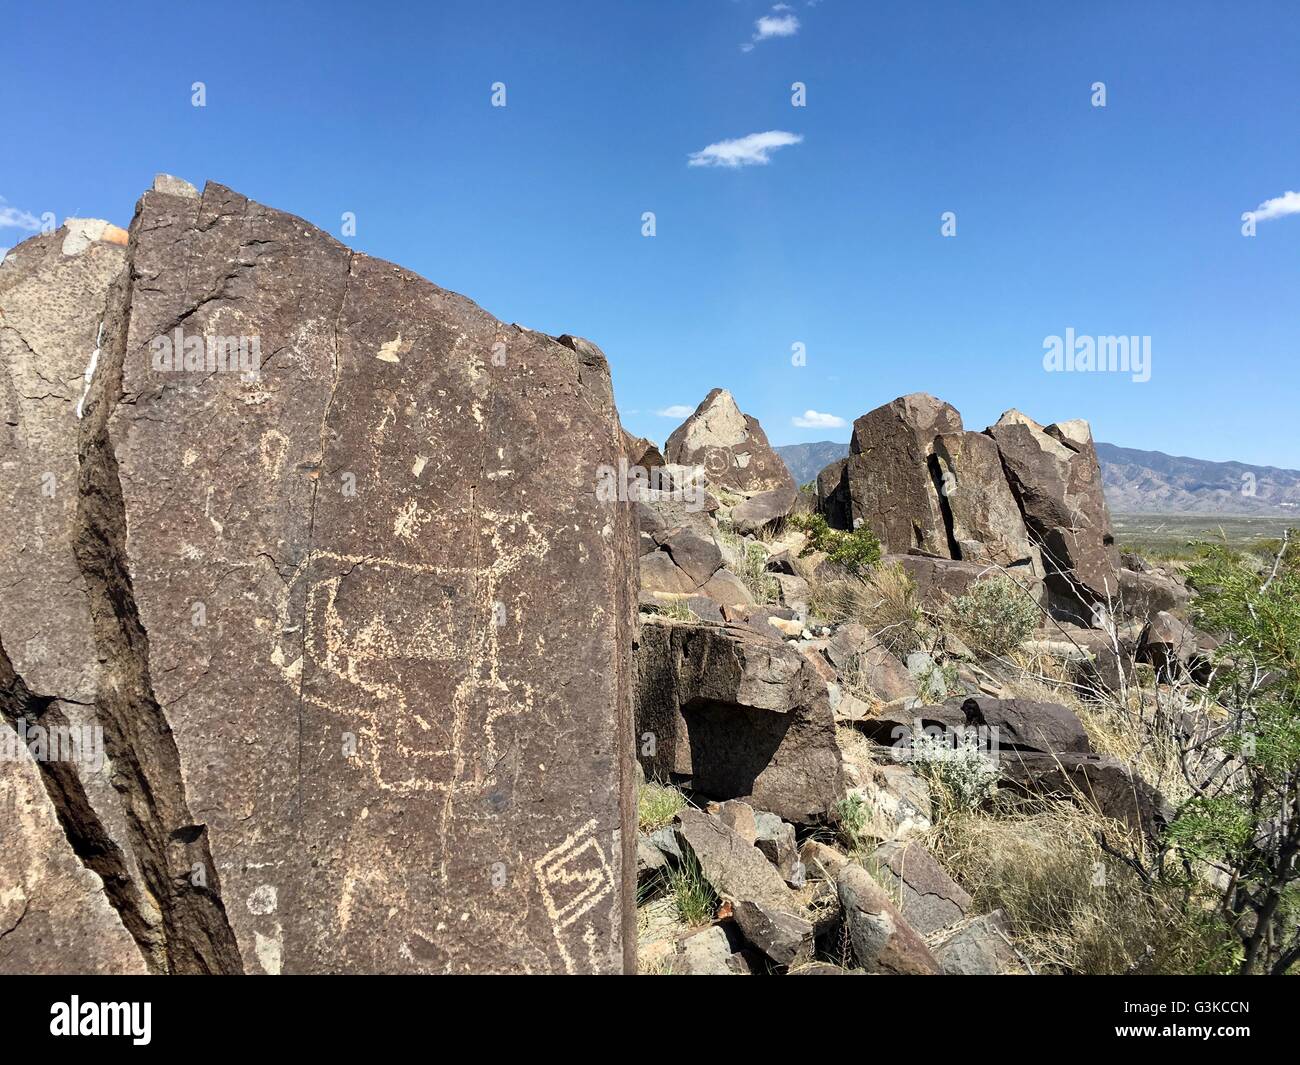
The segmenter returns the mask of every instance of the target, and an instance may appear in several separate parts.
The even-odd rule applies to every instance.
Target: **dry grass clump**
[[[810,578],[810,612],[831,621],[856,621],[868,628],[878,641],[896,654],[903,655],[922,648],[932,639],[933,632],[918,601],[914,584],[899,564],[876,566],[863,577],[825,582]]]
[[[679,789],[670,786],[648,781],[638,788],[637,805],[638,827],[641,832],[652,832],[669,824],[678,813],[688,805],[686,797]]]
[[[928,840],[937,857],[974,898],[977,912],[1002,907],[1011,923],[1018,947],[1040,972],[1091,974],[1222,972],[1229,960],[1224,955],[1222,930],[1215,928],[1210,909],[1182,906],[1184,888],[1146,883],[1131,867],[1104,851],[1098,839],[1104,836],[1112,849],[1124,853],[1140,843],[1124,825],[1107,819],[1092,809],[1066,801],[1023,801],[988,812],[958,813],[945,817]]]

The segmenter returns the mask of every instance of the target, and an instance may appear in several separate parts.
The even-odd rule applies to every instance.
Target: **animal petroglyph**
[[[471,718],[482,730],[474,736],[478,763],[494,764],[501,756],[498,729],[501,718],[531,711],[535,695],[532,685],[505,680],[500,674],[501,626],[497,624],[504,579],[526,561],[543,559],[549,546],[525,514],[512,516],[488,511],[481,515],[484,532],[491,537],[491,559],[481,566],[451,567],[314,549],[284,586],[278,605],[278,626],[270,657],[285,682],[308,704],[338,716],[360,738],[357,754],[366,759],[377,786],[396,793],[447,792],[476,783],[468,777],[464,741]],[[410,691],[432,688],[459,676],[446,707],[411,705]],[[422,596],[400,598],[393,594],[394,582],[423,589]]]

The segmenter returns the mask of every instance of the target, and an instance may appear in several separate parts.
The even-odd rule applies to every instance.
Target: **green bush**
[[[841,566],[856,576],[862,577],[879,562],[881,557],[881,546],[879,540],[865,525],[851,531],[832,529],[822,514],[799,514],[791,516],[789,520],[794,526],[807,534],[808,539],[802,554],[806,555],[814,551],[823,551],[831,562]]]
[[[974,582],[963,595],[954,600],[950,609],[953,624],[961,638],[975,650],[993,656],[1002,656],[1017,648],[1032,632],[1040,619],[1040,611],[1036,603],[1007,575],[999,573]]]

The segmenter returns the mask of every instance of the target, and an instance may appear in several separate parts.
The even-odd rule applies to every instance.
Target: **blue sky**
[[[1259,219],[1254,238],[1243,237],[1241,215],[1300,187],[1300,23],[1293,3],[795,2],[786,9],[747,0],[365,3],[112,4],[52,1],[9,6],[0,83],[6,133],[0,168],[1,247],[19,242],[27,216],[99,216],[124,225],[156,170],[229,185],[262,202],[303,216],[364,252],[395,261],[473,299],[505,321],[589,337],[609,354],[626,426],[661,442],[679,421],[654,412],[697,403],[712,386],[728,387],[777,443],[847,438],[849,429],[793,425],[808,410],[846,421],[904,392],[927,390],[955,404],[973,429],[1014,405],[1042,421],[1087,416],[1100,440],[1198,457],[1300,467],[1300,212]],[[1044,372],[1044,338],[1076,334],[1151,336],[1151,375]],[[706,147],[768,131],[800,138],[745,166],[688,165]],[[940,236],[943,212],[956,213],[957,236]],[[507,107],[491,107],[492,83],[505,83]],[[807,107],[790,105],[795,81],[807,85]],[[193,82],[206,83],[206,107],[191,106]],[[345,211],[356,213],[356,236],[339,232]],[[656,236],[641,236],[645,211],[655,212]],[[1106,107],[1091,106],[1096,81],[1106,84]],[[806,365],[791,365],[792,344],[804,345]]]

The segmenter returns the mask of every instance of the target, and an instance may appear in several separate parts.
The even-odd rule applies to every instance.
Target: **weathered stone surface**
[[[916,696],[916,687],[914,680],[904,664],[889,650],[877,642],[866,627],[858,623],[850,622],[839,626],[828,642],[825,653],[845,682],[867,687],[883,700],[887,701]]]
[[[0,817],[5,825],[0,850],[0,975],[139,974],[147,972],[146,960],[105,891],[103,880],[70,848],[57,811],[35,762],[20,755],[0,759]],[[23,752],[18,735],[4,721],[0,721],[0,751]],[[0,692],[0,697],[11,709],[10,693]]]
[[[637,873],[638,881],[647,880],[666,870],[669,865],[666,855],[648,838],[638,833],[636,848]]]
[[[795,827],[774,814],[761,811],[756,814],[755,845],[779,871],[786,883],[795,886],[807,875],[800,867]]]
[[[819,473],[816,480],[816,490],[817,510],[826,517],[828,523],[831,527],[844,530],[852,529],[851,499],[847,471],[849,461],[847,457],[830,464]]]
[[[957,731],[984,730],[988,745],[1001,750],[1027,750],[1031,752],[1091,752],[1092,746],[1077,715],[1062,703],[983,696],[972,696],[911,710],[889,705],[859,727],[877,743],[890,746],[907,741],[920,728],[940,728]]]
[[[787,494],[792,505],[796,487],[785,463],[771,447],[758,421],[742,413],[730,393],[722,389],[713,389],[690,416],[669,436],[664,449],[668,463],[704,467],[709,485],[749,496],[780,489]]]
[[[894,895],[900,899],[899,910],[917,932],[924,937],[954,925],[964,917],[971,904],[971,898],[946,872],[923,845],[917,842],[888,841],[871,853],[870,869],[881,883],[894,889]]]
[[[805,866],[809,880],[834,880],[849,861],[843,853],[832,847],[817,840],[810,839],[805,841],[800,849],[800,859]]]
[[[701,592],[709,598],[723,606],[745,605],[753,602],[752,594],[743,582],[729,570],[722,568],[715,572],[713,576],[701,586]]]
[[[787,489],[783,487],[760,493],[745,500],[731,510],[731,521],[735,530],[742,535],[755,535],[790,514],[797,498],[797,492],[792,488]]]
[[[704,585],[723,564],[721,551],[712,537],[704,536],[687,528],[679,528],[662,537],[661,543],[676,567],[686,573],[697,586]]]
[[[704,877],[722,897],[738,902],[744,900],[759,903],[777,912],[798,913],[798,906],[779,873],[759,850],[717,819],[701,811],[688,809],[681,812],[674,824],[680,848],[694,856]]]
[[[854,956],[859,964],[869,972],[888,975],[930,975],[939,973],[939,965],[923,939],[910,925],[898,910],[883,887],[863,867],[849,863],[837,874],[836,883]]]
[[[1193,630],[1173,615],[1165,611],[1159,611],[1145,626],[1139,639],[1137,650],[1137,660],[1155,666],[1158,679],[1173,680],[1182,676],[1194,662],[1199,652],[1197,637]]]
[[[947,510],[954,556],[967,561],[1007,566],[1028,562],[1034,553],[1021,513],[1005,477],[996,443],[986,435],[974,432],[944,433],[936,438],[934,448],[940,474],[941,505]]]
[[[916,732],[918,723],[922,729],[965,730],[987,729],[988,744],[1002,750],[1087,753],[1093,748],[1077,715],[1063,704],[1017,699],[1001,699],[979,696],[952,700],[939,704],[908,710],[895,706],[883,708],[875,717],[861,724],[861,730],[878,743],[891,746],[908,740]]]
[[[1087,622],[1094,604],[1105,604],[1116,599],[1119,592],[1119,558],[1103,493],[1099,465],[1089,426],[1083,421],[1062,422],[1044,428],[1018,411],[1009,410],[986,432],[996,443],[1012,489],[1032,538],[1039,545],[1053,605],[1064,613]]]
[[[76,558],[84,530],[78,516],[80,408],[88,365],[93,364],[112,285],[126,263],[123,232],[105,222],[82,219],[12,248],[0,268],[0,437],[0,573],[5,577],[0,602],[0,731],[31,729],[42,760],[0,758],[0,787],[5,791],[8,830],[0,843],[0,928],[14,928],[0,939],[0,966],[11,972],[125,972],[166,970],[162,918],[151,890],[144,890],[123,805],[113,784],[96,697],[104,672],[95,644],[91,591]],[[129,765],[118,776],[123,781],[131,777]]]
[[[840,796],[839,752],[825,683],[799,653],[779,640],[741,625],[720,626],[647,620],[641,627],[636,654],[636,733],[655,735],[654,751],[641,759],[650,776],[689,775],[695,791],[718,800],[740,798],[792,821],[805,822],[827,813]]]
[[[850,526],[866,525],[877,535],[885,551],[903,554],[915,549],[943,558],[953,557],[936,480],[935,441],[940,435],[962,432],[961,418],[955,408],[925,393],[912,393],[875,409],[855,421],[844,477],[847,481],[850,504]]]
[[[735,919],[747,941],[760,950],[775,963],[782,966],[792,966],[813,959],[813,925],[801,917],[746,899],[736,901],[734,912]]]
[[[724,930],[717,924],[682,939],[665,963],[666,971],[672,975],[733,975],[734,971],[730,963],[732,953],[730,943]]]
[[[714,816],[748,843],[755,845],[758,834],[757,814],[749,804],[736,800],[729,800],[725,802],[709,804],[708,812]]]
[[[1144,619],[1162,611],[1173,611],[1185,608],[1191,596],[1185,586],[1172,578],[1157,572],[1136,572],[1128,568],[1122,568],[1119,572],[1119,588],[1124,611],[1133,618]]]
[[[1010,929],[1002,910],[996,910],[963,922],[932,949],[945,975],[1017,975],[1026,973],[1024,966],[1009,940]]]
[[[670,555],[663,550],[640,556],[639,569],[641,590],[652,594],[689,595],[696,591],[697,585],[685,572],[675,565]]]
[[[648,470],[663,466],[665,461],[658,447],[651,441],[642,437],[635,437],[623,429],[623,437],[624,453],[630,466],[638,466],[643,469]]]
[[[1073,799],[1093,805],[1104,814],[1141,831],[1157,839],[1171,819],[1172,811],[1163,796],[1116,759],[1098,754],[1064,752],[1051,754],[1004,751],[999,763],[1003,781],[1031,794]]]
[[[597,467],[618,465],[623,445],[604,358],[592,344],[502,325],[468,301],[394,266],[350,251],[308,224],[210,184],[201,196],[148,191],[137,208],[125,272],[108,296],[103,345],[81,422],[77,553],[101,663],[95,698],[119,775],[142,894],[157,899],[162,967],[170,971],[615,971],[631,966],[635,877],[630,712],[635,547],[629,509],[596,498]],[[198,340],[210,362],[172,367],[159,340]],[[245,364],[227,367],[224,337],[244,338]],[[75,402],[76,377],[57,386]],[[506,883],[485,889],[498,866]]]

